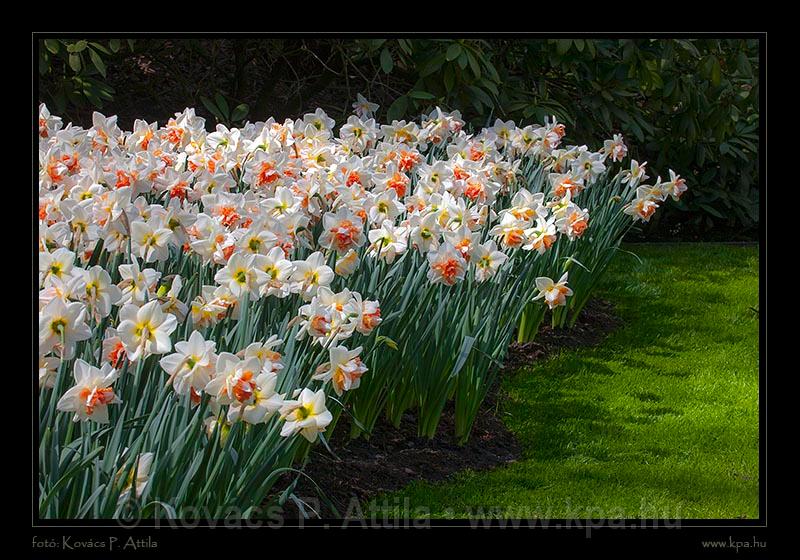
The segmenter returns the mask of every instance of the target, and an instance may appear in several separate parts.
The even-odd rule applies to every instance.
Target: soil
[[[498,411],[502,396],[502,389],[497,382],[486,398],[476,419],[470,439],[463,447],[456,444],[452,405],[445,409],[436,436],[432,439],[417,437],[415,413],[406,412],[399,429],[382,419],[378,423],[369,439],[346,440],[350,428],[343,417],[329,445],[335,456],[323,446],[315,446],[305,472],[326,494],[321,500],[314,485],[304,477],[300,479],[293,493],[312,508],[303,507],[313,517],[312,509],[324,518],[348,516],[348,512],[360,513],[361,504],[379,494],[397,490],[416,480],[435,482],[444,480],[459,472],[467,470],[488,470],[517,460],[521,455],[521,446],[501,420]],[[510,375],[522,367],[547,358],[562,349],[596,345],[622,323],[609,302],[596,299],[589,302],[573,328],[555,329],[544,325],[533,342],[522,344],[512,343],[499,376]],[[290,500],[283,508],[286,519],[300,514],[297,505]],[[291,481],[285,477],[276,487],[283,488]]]

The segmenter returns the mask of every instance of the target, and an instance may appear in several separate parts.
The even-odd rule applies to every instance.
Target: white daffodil
[[[322,365],[311,378],[325,382],[330,381],[337,395],[341,395],[346,391],[356,389],[360,384],[360,378],[368,370],[359,357],[362,351],[362,346],[349,351],[345,346],[332,346],[329,350],[329,362]]]
[[[86,307],[82,302],[75,302],[65,303],[61,298],[54,298],[39,312],[39,354],[46,354],[52,351],[56,351],[62,359],[70,359],[74,356],[76,343],[90,338],[92,333],[85,321]]]
[[[657,202],[651,198],[644,196],[646,197],[636,198],[623,208],[624,213],[633,217],[635,221],[640,220],[644,222],[648,222],[659,206]]]
[[[325,392],[322,388],[316,392],[304,387],[292,400],[286,401],[280,410],[280,415],[285,421],[280,434],[285,437],[292,436],[298,432],[310,442],[316,441],[319,433],[324,431],[333,419],[325,404]]]
[[[119,273],[122,280],[119,285],[120,291],[120,296],[116,304],[121,305],[131,303],[136,305],[140,305],[153,298],[153,291],[157,282],[161,275],[160,272],[152,268],[140,269],[138,261],[134,258],[130,264],[124,264],[119,266]]]
[[[409,231],[407,227],[401,226],[394,226],[390,220],[384,220],[380,228],[369,231],[368,236],[370,243],[370,247],[369,252],[384,260],[389,264],[394,263],[395,258],[406,251]]]
[[[206,341],[200,333],[194,330],[187,341],[182,341],[175,344],[175,353],[162,357],[159,362],[161,366],[169,375],[176,393],[182,395],[190,394],[192,390],[197,394],[204,390],[212,378],[215,371],[216,361],[215,349],[217,344],[213,341]]]
[[[304,299],[310,300],[317,292],[320,286],[329,286],[334,277],[334,273],[332,269],[325,264],[325,259],[322,253],[317,251],[308,256],[305,260],[293,261],[294,269],[291,278],[292,281],[298,283],[299,290]]]
[[[247,346],[243,353],[245,359],[253,357],[257,358],[260,362],[262,371],[271,372],[277,372],[283,369],[282,358],[281,354],[273,349],[283,344],[283,340],[278,338],[277,335],[271,335],[265,342],[254,342]]]
[[[85,288],[86,300],[90,308],[92,314],[97,320],[106,317],[110,314],[112,304],[120,300],[121,296],[121,291],[116,285],[112,284],[110,275],[103,267],[96,265],[82,272]]]
[[[352,106],[356,115],[360,118],[364,119],[368,119],[372,118],[380,106],[367,100],[361,93],[358,93],[356,102]]]
[[[255,266],[255,255],[235,253],[230,258],[225,266],[217,272],[214,278],[216,282],[228,288],[235,297],[238,297],[245,293],[257,293],[260,288],[267,280],[267,274],[262,270]]]
[[[126,351],[128,358],[131,362],[151,354],[163,354],[169,352],[172,348],[170,336],[177,327],[177,320],[175,316],[163,312],[158,301],[154,300],[140,307],[130,304],[124,305],[119,312],[120,323],[117,328],[117,333]]]
[[[404,208],[403,204],[398,199],[398,193],[393,189],[388,189],[377,194],[368,193],[368,197],[366,211],[370,224],[382,224],[388,221],[392,222],[403,212]]]
[[[39,386],[40,389],[53,389],[61,362],[60,358],[53,356],[39,356],[39,370],[38,374]]]
[[[335,214],[331,213],[326,213],[323,217],[323,231],[319,238],[319,243],[322,248],[331,248],[341,255],[352,249],[360,247],[366,239],[363,232],[363,223],[360,217],[353,213],[350,209],[343,207],[338,210]]]
[[[133,251],[146,263],[166,260],[169,256],[169,246],[173,235],[172,230],[161,225],[160,220],[154,219],[147,221],[136,221],[131,224],[131,239]]]
[[[347,277],[354,273],[360,262],[358,255],[355,250],[351,249],[344,255],[337,259],[334,270],[336,274],[343,277]]]
[[[556,242],[557,236],[557,232],[554,218],[544,219],[538,217],[535,227],[525,230],[525,234],[527,241],[521,248],[528,251],[535,250],[538,254],[542,255]]]
[[[232,403],[228,410],[227,421],[232,422],[241,420],[249,424],[257,424],[265,422],[284,405],[283,395],[276,393],[277,375],[273,372],[265,372],[256,376],[251,395],[247,401],[242,402],[238,400]]]
[[[280,247],[274,247],[265,255],[260,255],[256,256],[253,262],[254,266],[265,273],[265,281],[261,286],[260,291],[261,295],[274,296],[281,298],[287,297],[290,293],[290,280],[295,268],[292,262],[285,258],[285,251]]]
[[[261,364],[258,358],[252,357],[243,360],[231,353],[223,352],[217,356],[215,375],[204,388],[205,392],[212,396],[219,405],[226,405],[234,403],[245,404],[252,404],[257,387],[256,378],[261,369]]]
[[[478,282],[482,282],[493,276],[502,265],[508,258],[506,254],[498,250],[496,243],[492,240],[490,240],[481,245],[475,245],[472,261],[475,263],[475,277]]]
[[[118,499],[118,503],[122,503],[131,497],[132,491],[134,496],[139,497],[143,494],[149,482],[149,476],[154,456],[153,452],[146,452],[137,457],[136,465],[131,468],[126,478],[126,482]],[[124,468],[117,473],[117,477],[121,478],[124,474]],[[123,454],[128,450],[126,449]]]
[[[567,285],[568,274],[566,271],[558,281],[553,283],[553,280],[547,277],[538,277],[535,281],[536,286],[539,293],[533,300],[537,300],[543,298],[550,309],[560,306],[566,305],[566,297],[570,296],[574,293]]]
[[[518,219],[509,213],[504,215],[501,219],[500,223],[492,228],[489,232],[491,236],[499,237],[503,246],[509,249],[520,247],[523,244],[525,237],[524,233],[528,225],[528,221]]]
[[[432,251],[427,254],[427,258],[429,263],[429,269],[427,274],[428,280],[432,283],[442,283],[448,286],[451,286],[464,279],[467,264],[461,253],[448,243],[444,243],[437,251]]]
[[[90,419],[100,423],[108,423],[108,405],[122,402],[115,394],[111,386],[118,376],[117,370],[113,369],[110,364],[104,364],[101,369],[90,365],[81,359],[77,359],[74,364],[73,374],[75,379],[75,385],[66,391],[57,404],[57,410],[65,412],[74,412],[73,421],[85,421]]]
[[[72,252],[65,248],[61,247],[51,252],[39,252],[39,285],[47,287],[52,284],[53,279],[66,280],[70,278],[75,260],[75,253]]]

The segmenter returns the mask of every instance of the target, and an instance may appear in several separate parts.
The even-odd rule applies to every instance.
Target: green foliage
[[[43,93],[43,99],[52,105],[56,112],[63,113],[71,106],[82,107],[90,106],[99,109],[103,108],[104,102],[112,100],[116,91],[106,82],[109,61],[122,54],[123,42],[118,39],[103,41],[45,39],[39,41],[39,61],[38,68],[40,76],[49,85]],[[129,39],[126,43],[132,53],[135,43]]]
[[[232,108],[230,103],[222,93],[217,92],[213,100],[203,95],[199,97],[203,104],[216,118],[218,122],[230,125],[244,122],[250,111],[249,106],[244,103],[239,104]]]

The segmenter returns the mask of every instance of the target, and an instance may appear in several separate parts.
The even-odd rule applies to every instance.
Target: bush
[[[758,39],[533,39],[529,40],[373,39],[343,40],[256,39],[204,41],[141,39],[126,50],[84,41],[52,41],[40,44],[40,85],[43,101],[53,100],[57,109],[78,122],[88,122],[88,107],[106,105],[111,113],[164,121],[176,106],[194,106],[209,119],[233,125],[273,115],[293,117],[319,106],[341,122],[358,92],[382,105],[378,116],[384,120],[415,118],[435,105],[458,110],[476,127],[498,118],[540,123],[550,114],[567,123],[572,136],[593,144],[622,131],[631,146],[631,156],[664,175],[667,162],[691,183],[691,193],[648,225],[648,234],[687,235],[686,224],[691,225],[694,233],[708,235],[711,229],[755,235],[759,212],[758,147],[759,135]]]

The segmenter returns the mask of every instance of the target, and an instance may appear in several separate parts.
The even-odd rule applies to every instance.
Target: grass
[[[644,262],[620,253],[603,283],[600,295],[614,302],[625,324],[598,347],[563,352],[547,361],[521,370],[503,382],[506,398],[499,412],[523,445],[523,458],[509,466],[486,472],[463,472],[446,483],[414,483],[400,492],[377,498],[372,506],[387,509],[388,514],[441,518],[477,517],[594,518],[756,518],[758,514],[758,344],[758,285],[758,251],[757,247],[708,244],[629,246]]]

